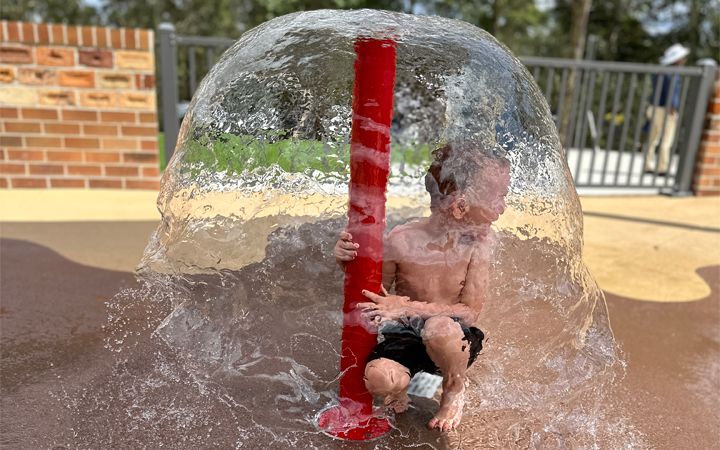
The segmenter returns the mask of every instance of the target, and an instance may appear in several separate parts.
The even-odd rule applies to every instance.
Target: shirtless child
[[[410,401],[407,391],[410,378],[420,371],[443,376],[443,389],[439,410],[427,426],[444,431],[451,430],[461,422],[467,371],[482,348],[483,332],[471,325],[477,320],[484,301],[493,236],[490,225],[506,210],[504,199],[510,182],[509,163],[506,159],[483,156],[473,142],[463,142],[446,146],[433,152],[435,158],[425,178],[426,187],[431,196],[431,216],[395,227],[384,239],[382,295],[362,291],[371,302],[359,304],[364,316],[379,327],[384,340],[375,346],[368,359],[365,371],[366,388],[374,395],[385,396],[385,404],[399,413],[406,410]],[[344,271],[347,263],[355,258],[359,244],[353,243],[350,233],[342,232],[334,251],[337,262]],[[394,284],[397,295],[387,293]]]

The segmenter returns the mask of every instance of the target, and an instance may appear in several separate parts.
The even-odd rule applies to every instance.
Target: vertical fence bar
[[[568,69],[563,69],[561,79],[561,88],[559,98],[557,119],[556,122],[556,128],[560,129],[560,125],[562,122],[564,104],[568,74]]]
[[[634,96],[637,79],[637,73],[632,73],[631,80],[626,102],[626,106],[623,118],[623,130],[622,128],[620,143],[618,149],[618,159],[616,165],[613,185],[618,186],[618,176],[620,171],[621,159],[625,151],[627,132],[629,127],[630,117],[632,112],[632,108],[634,104]],[[630,154],[631,159],[634,158],[634,147]],[[628,172],[628,177],[630,177],[630,172]]]
[[[214,64],[214,48],[212,47],[206,47],[206,59],[208,67],[208,73]]]
[[[601,184],[605,184],[608,162],[615,134],[615,119],[619,105],[619,101],[624,80],[624,72],[618,72],[616,79],[616,86],[614,95],[608,134],[606,141],[605,152],[605,158],[602,173]],[[617,155],[618,161],[620,158],[620,153],[618,150]]]
[[[686,145],[684,155],[681,159],[682,170],[677,171],[680,175],[675,195],[691,195],[691,187],[692,179],[695,163],[695,158],[699,148],[699,144],[704,124],[705,113],[708,103],[709,95],[717,66],[703,66],[703,72],[699,82],[697,98],[689,97],[694,105],[690,113],[691,115],[688,124],[688,129]]]
[[[627,186],[630,186],[632,176],[635,163],[636,144],[640,138],[640,133],[643,125],[645,114],[645,108],[646,94],[651,76],[650,74],[646,74],[644,78],[643,86],[640,92],[640,102],[637,117],[636,127],[632,144],[631,151],[632,157],[629,172]],[[641,169],[638,186],[642,186],[642,180],[643,174]]]
[[[189,91],[191,100],[196,90],[197,84],[196,61],[196,55],[195,46],[190,45],[192,46],[188,46],[188,53],[189,75]]]
[[[689,84],[689,77],[682,77],[682,90],[678,112],[677,124],[669,157],[671,162],[676,153],[680,132],[683,122]],[[674,176],[674,185],[677,185],[678,171],[680,168],[680,162],[678,162]],[[669,177],[666,177],[664,187],[668,187]]]
[[[600,138],[603,132],[604,116],[606,105],[607,94],[611,73],[606,71],[607,72],[603,72],[603,81],[601,93],[601,100],[598,111],[598,114],[595,121],[595,126],[596,134],[593,139],[592,156],[590,163],[590,184],[592,184],[592,178],[597,149],[599,148]],[[604,175],[604,172],[601,176],[601,186]],[[592,105],[590,105],[590,109],[592,109]],[[607,155],[604,156],[607,160]]]
[[[178,91],[177,68],[177,49],[175,39],[175,28],[173,24],[164,22],[159,25],[158,29],[160,37],[160,56],[162,85],[161,92],[162,96],[165,157],[166,162],[170,162],[177,142],[179,131],[179,127],[177,115]]]
[[[575,79],[580,79],[580,83],[578,83],[574,86],[572,100],[570,110],[564,113],[570,114],[569,123],[566,139],[566,144],[568,148],[566,153],[568,153],[570,149],[573,145],[575,124],[577,115],[576,110],[580,96],[581,87],[580,86],[585,75],[584,70],[580,69],[577,69],[577,73]]]
[[[587,139],[588,123],[587,113],[592,107],[593,97],[594,99],[595,85],[597,72],[594,70],[590,70],[588,82],[586,86],[586,98],[582,110],[580,126],[579,141],[576,146],[580,151],[577,165],[578,181],[580,178],[580,173],[582,166],[581,162],[583,158],[584,150]],[[589,183],[591,180],[591,172],[589,175]]]
[[[545,96],[546,100],[549,104],[551,100],[551,96],[554,83],[554,73],[555,69],[551,66],[548,70],[545,91]]]
[[[536,66],[534,69],[533,76],[535,81],[538,82],[541,68],[541,66]]]

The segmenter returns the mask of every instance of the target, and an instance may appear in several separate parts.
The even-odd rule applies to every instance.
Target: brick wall
[[[720,67],[716,72],[716,77],[708,107],[703,135],[697,157],[693,182],[693,190],[697,196],[720,195]]]
[[[159,189],[158,141],[154,64],[153,31],[140,29],[118,29],[1,21],[0,26],[0,188],[102,188]]]

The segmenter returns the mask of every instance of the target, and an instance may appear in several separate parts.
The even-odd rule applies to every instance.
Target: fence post
[[[689,104],[694,106],[688,117],[687,128],[685,134],[685,148],[678,169],[678,180],[673,189],[673,196],[686,196],[693,195],[691,189],[691,185],[694,172],[695,162],[703,129],[705,119],[705,115],[708,104],[709,92],[713,82],[716,68],[715,66],[703,66],[703,72],[701,77],[696,83],[697,88],[692,90],[697,95],[688,97]]]
[[[178,93],[177,66],[177,52],[175,30],[174,24],[163,22],[158,27],[160,39],[160,50],[161,80],[162,84],[161,91],[162,97],[165,161],[169,164],[171,159],[178,139],[179,129],[177,113]]]

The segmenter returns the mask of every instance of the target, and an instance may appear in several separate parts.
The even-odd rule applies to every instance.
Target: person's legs
[[[466,380],[466,372],[470,354],[470,343],[464,339],[465,334],[460,324],[449,317],[443,316],[436,316],[426,320],[422,333],[423,342],[430,357],[441,372],[443,377],[443,391],[439,410],[427,426],[431,428],[437,428],[443,431],[452,429],[458,425],[461,419],[464,405],[464,395]]]
[[[669,164],[671,148],[674,141],[678,114],[668,114],[665,123],[665,127],[660,148],[660,155],[658,165],[658,173],[667,173],[669,168]]]
[[[386,397],[384,403],[385,405],[394,409],[396,413],[401,413],[408,409],[408,405],[411,400],[407,393],[409,383],[411,378],[409,369],[397,362],[386,358],[380,358],[371,361],[366,365],[365,372],[365,381],[366,387],[371,394]]]
[[[653,165],[655,158],[655,151],[660,142],[660,138],[663,126],[663,123],[665,115],[665,108],[661,107],[654,108],[651,106],[647,108],[646,115],[649,121],[651,119],[648,142],[649,144],[645,162],[645,171],[654,171]],[[655,110],[654,117],[653,116],[653,110]]]

